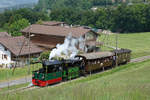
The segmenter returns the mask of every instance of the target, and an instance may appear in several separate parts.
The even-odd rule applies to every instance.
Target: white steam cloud
[[[74,59],[74,57],[78,54],[79,50],[80,49],[84,51],[88,49],[85,48],[85,41],[83,37],[77,38],[72,37],[72,36],[71,32],[65,39],[63,44],[57,44],[55,49],[52,50],[49,56],[49,60],[50,60],[54,57],[59,57],[63,55],[64,55],[70,58],[70,59]]]

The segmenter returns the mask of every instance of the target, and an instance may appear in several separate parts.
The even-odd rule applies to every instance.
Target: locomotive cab
[[[46,85],[57,83],[62,81],[62,63],[59,61],[45,61],[41,64],[43,64],[43,68],[40,69],[36,71],[33,71],[32,76],[33,74],[32,78],[32,82],[34,85],[43,86],[48,86]]]

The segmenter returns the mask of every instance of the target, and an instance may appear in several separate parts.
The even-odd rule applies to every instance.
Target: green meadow
[[[150,32],[146,32],[144,33],[132,33],[126,34],[128,33],[124,34],[117,34],[118,40],[118,48],[127,48],[132,50],[132,56],[130,57],[135,58],[143,56],[150,55]],[[108,35],[110,36],[102,35],[103,36],[99,37],[99,40],[104,42],[106,46],[107,45],[110,45],[116,47],[116,34],[112,34],[114,35]],[[104,46],[102,46],[102,50],[105,51],[105,50],[109,50],[111,49]]]
[[[0,27],[0,32],[5,32],[5,30],[1,28]]]
[[[43,66],[39,63],[40,64],[31,64],[30,67],[28,66],[17,68],[16,67],[14,71],[13,67],[12,69],[0,69],[0,82],[14,80],[14,79],[18,79],[24,77],[29,76],[33,73],[31,72],[38,69]]]
[[[43,88],[27,91],[23,92],[19,92],[11,94],[4,95],[0,95],[0,98],[2,98],[2,100],[52,100],[50,99],[57,100],[149,100],[150,96],[150,79],[149,81],[150,75],[149,73],[150,69],[150,60],[138,63],[132,63],[115,68],[111,70],[107,70],[107,71],[92,75],[87,77],[72,81],[69,81],[68,83],[60,85],[56,87],[51,86]]]

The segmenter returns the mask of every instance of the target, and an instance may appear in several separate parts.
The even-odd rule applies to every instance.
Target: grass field
[[[149,100],[150,96],[150,79],[149,81],[150,75],[149,73],[150,69],[150,60],[147,61],[139,63],[134,63],[115,68],[111,70],[97,74],[89,76],[85,78],[73,81],[74,82],[68,82],[67,84],[56,86],[58,87],[52,87],[50,86],[48,87],[35,90],[23,92],[24,93],[20,93],[5,95],[1,95],[0,97],[3,100],[49,100],[53,99],[54,100]]]
[[[0,32],[4,32],[5,30],[1,28],[0,27]]]
[[[143,56],[150,55],[150,32],[146,32],[148,33],[141,33],[125,34],[118,34],[118,47],[121,48],[127,48],[132,50],[132,58],[140,57]],[[106,37],[105,35],[101,35],[103,36],[98,39],[102,41],[104,40],[105,43],[109,45],[111,45],[115,47],[116,45],[116,35],[114,34],[115,35],[110,35]],[[102,50],[105,50],[109,48],[103,47],[102,46]]]
[[[24,87],[26,87],[31,83],[24,83],[26,84],[21,84],[8,87],[2,88],[0,88],[0,93],[2,93],[7,92],[12,90],[17,89]]]
[[[30,66],[30,70],[28,66],[21,68],[16,68],[13,74],[13,69],[0,69],[0,82],[5,81],[11,80],[23,77],[28,76],[32,74],[31,72],[34,70],[38,69],[42,66],[39,62],[39,64],[34,64]]]

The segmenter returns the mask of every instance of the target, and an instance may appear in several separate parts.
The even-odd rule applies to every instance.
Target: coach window
[[[100,59],[98,59],[98,65],[100,63]]]
[[[103,63],[101,63],[100,66],[103,66]]]
[[[107,58],[108,63],[109,62],[109,58]]]
[[[107,59],[105,59],[104,62],[107,62]]]
[[[92,64],[95,64],[95,60],[92,60]]]
[[[128,54],[126,52],[126,57],[128,57]]]
[[[87,61],[88,66],[89,65],[89,61]]]
[[[110,59],[114,58],[112,57],[111,55]]]
[[[97,60],[95,60],[95,64],[97,64]]]

